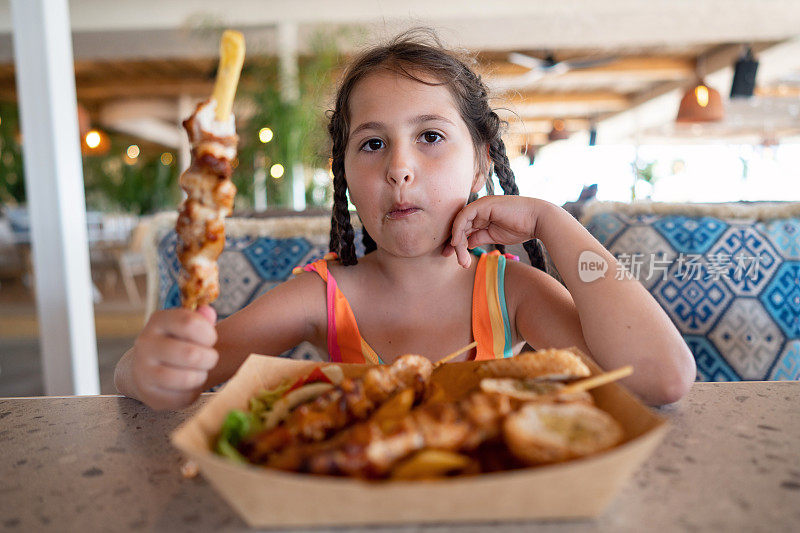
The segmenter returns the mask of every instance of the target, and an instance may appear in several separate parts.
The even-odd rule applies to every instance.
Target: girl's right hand
[[[183,408],[194,402],[203,390],[210,370],[216,366],[219,356],[214,347],[217,340],[217,332],[215,327],[216,313],[211,306],[203,306],[194,312],[184,309],[172,309],[155,312],[151,317],[136,340],[132,352],[131,375],[138,399],[157,410]]]

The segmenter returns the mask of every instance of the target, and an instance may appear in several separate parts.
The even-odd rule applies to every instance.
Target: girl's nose
[[[414,179],[414,172],[407,153],[399,149],[394,149],[388,162],[388,166],[386,176],[390,184],[395,185],[408,185],[412,183]]]
[[[409,184],[413,181],[414,177],[411,169],[405,168],[391,168],[387,173],[387,178],[391,185],[398,185]]]

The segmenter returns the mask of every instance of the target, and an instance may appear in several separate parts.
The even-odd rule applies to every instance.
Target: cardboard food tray
[[[250,398],[265,388],[274,388],[287,379],[305,375],[321,363],[255,355],[249,357],[229,382],[198,413],[175,430],[171,437],[173,445],[198,464],[202,474],[251,527],[263,527],[450,522],[512,521],[528,519],[573,519],[599,516],[610,503],[637,466],[645,460],[664,436],[668,424],[615,382],[592,390],[597,405],[615,417],[624,428],[626,436],[621,444],[608,451],[585,458],[557,464],[503,472],[425,481],[372,481],[294,473],[234,463],[213,453],[213,443],[229,410],[234,408],[245,409]],[[434,377],[453,397],[458,396],[477,385],[476,361],[447,364],[437,370]],[[342,364],[345,376],[359,376],[370,366]],[[598,366],[581,354],[593,374],[601,372]]]

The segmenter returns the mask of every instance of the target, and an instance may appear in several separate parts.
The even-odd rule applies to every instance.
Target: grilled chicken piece
[[[412,388],[417,399],[421,399],[433,370],[433,364],[422,356],[410,354],[398,358],[392,365],[371,367],[360,379],[344,379],[340,385],[313,400],[294,409],[283,423],[254,437],[242,444],[242,452],[254,463],[264,463],[270,455],[292,444],[322,441],[335,432],[356,422],[365,420],[393,395],[401,390]]]

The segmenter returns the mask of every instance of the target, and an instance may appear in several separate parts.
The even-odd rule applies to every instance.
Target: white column
[[[282,99],[289,102],[299,100],[298,63],[298,31],[297,24],[293,22],[280,22],[277,27],[278,32],[279,79]],[[305,195],[305,178],[303,164],[298,161],[283,162],[285,168],[290,174],[292,185],[292,205],[294,210],[301,211],[306,208]],[[290,132],[293,140],[297,132]]]
[[[179,167],[179,174],[182,174],[191,165],[191,145],[188,138],[188,135],[182,125],[182,121],[193,113],[198,102],[190,96],[186,94],[181,94],[178,99],[178,117],[177,124],[180,134],[180,142],[178,150],[178,156],[177,160]]]
[[[99,379],[87,235],[84,188],[82,171],[68,4],[66,0],[12,0],[11,7],[14,37],[16,79],[20,110],[27,199],[31,218],[32,246],[45,393],[49,395],[84,395],[99,394]]]
[[[267,175],[265,157],[262,152],[257,152],[254,158],[254,166],[255,170],[254,175],[254,210],[257,212],[262,212],[267,210]]]

